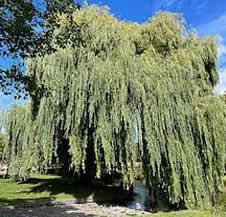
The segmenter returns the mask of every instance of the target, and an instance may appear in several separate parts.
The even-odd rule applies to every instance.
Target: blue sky
[[[157,11],[163,11],[165,10],[173,12],[178,12],[183,13],[187,23],[194,27],[197,31],[200,36],[210,35],[214,35],[218,36],[219,40],[219,63],[220,81],[216,88],[216,93],[221,94],[226,90],[226,0],[143,0],[139,1],[135,0],[104,0],[100,1],[94,0],[88,0],[88,3],[91,4],[106,5],[110,7],[110,11],[118,18],[122,20],[132,21],[141,23],[147,21],[150,17],[155,15]],[[8,97],[4,96],[0,93],[0,110],[4,108],[9,106],[12,102],[12,97]],[[77,1],[82,3],[82,0]]]

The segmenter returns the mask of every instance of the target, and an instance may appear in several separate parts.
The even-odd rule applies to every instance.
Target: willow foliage
[[[0,133],[0,162],[2,160],[3,156],[4,146],[5,148],[6,143],[6,139],[4,134],[2,133]]]
[[[34,156],[34,151],[29,145],[29,141],[24,140],[31,134],[30,123],[30,111],[29,113],[30,106],[22,106],[14,104],[12,108],[7,111],[4,111],[1,118],[2,121],[1,126],[7,134],[7,138],[6,141],[7,145],[5,145],[3,152],[3,158],[7,160],[9,162],[13,164],[16,161],[21,161],[18,159],[22,159],[22,163],[25,168],[29,168],[33,166],[31,160]]]
[[[157,192],[162,191],[170,204],[178,204],[189,208],[196,207],[205,207],[214,203],[219,187],[222,183],[223,167],[223,153],[225,141],[225,104],[213,94],[213,89],[218,80],[217,61],[217,46],[214,38],[197,38],[193,32],[186,31],[183,19],[180,15],[163,12],[152,18],[149,23],[141,24],[122,22],[110,15],[106,9],[93,5],[74,12],[71,18],[64,14],[59,14],[58,19],[59,29],[55,32],[56,38],[63,37],[67,31],[72,31],[71,36],[65,40],[65,48],[59,47],[54,39],[52,43],[56,49],[55,53],[31,59],[28,64],[28,73],[36,78],[37,86],[46,89],[44,93],[33,93],[30,112],[23,113],[29,120],[18,113],[18,118],[22,118],[25,122],[14,122],[14,115],[10,121],[12,128],[7,132],[14,132],[9,144],[12,150],[19,144],[18,149],[25,149],[28,153],[33,164],[47,165],[54,161],[61,161],[59,152],[63,150],[69,153],[69,161],[72,168],[79,173],[94,173],[98,178],[104,173],[110,173],[118,170],[122,172],[125,185],[129,185],[133,183],[135,175],[135,163],[138,157],[138,152],[141,157],[147,184],[151,188],[153,197],[157,199]],[[24,133],[17,137],[18,133],[22,128]],[[138,128],[135,136],[135,124]],[[137,136],[138,144],[134,143]],[[20,152],[23,156],[26,152]]]

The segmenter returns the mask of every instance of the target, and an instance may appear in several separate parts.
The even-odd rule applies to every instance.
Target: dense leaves
[[[2,160],[3,156],[4,146],[5,148],[6,142],[6,135],[5,135],[2,133],[0,133],[0,162]]]
[[[153,200],[159,200],[158,195],[163,194],[168,203],[190,208],[199,207],[207,207],[213,204],[221,184],[224,170],[223,157],[225,140],[225,104],[217,97],[213,95],[213,89],[218,80],[217,61],[217,46],[214,38],[197,38],[192,31],[187,33],[180,15],[164,12],[159,14],[148,23],[140,25],[133,23],[121,22],[108,13],[107,8],[99,8],[93,5],[70,14],[59,14],[56,21],[58,28],[54,33],[51,44],[56,51],[39,57],[31,58],[28,63],[28,75],[34,77],[38,88],[45,89],[45,93],[41,91],[33,92],[31,105],[13,110],[8,116],[7,131],[11,136],[9,142],[9,157],[16,155],[25,160],[26,165],[34,165],[41,168],[57,162],[67,162],[69,167],[82,176],[85,174],[91,180],[104,174],[120,171],[123,175],[123,181],[125,185],[133,185],[135,175],[135,163],[138,157],[142,160],[146,181],[152,192]],[[59,38],[66,39],[63,47],[59,42]],[[66,32],[70,31],[70,37],[65,37]],[[134,143],[137,138],[138,144]]]

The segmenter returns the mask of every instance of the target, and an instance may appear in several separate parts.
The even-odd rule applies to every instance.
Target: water
[[[144,211],[149,211],[150,208],[149,205],[150,200],[149,191],[144,184],[140,181],[136,181],[134,191],[134,195],[132,200],[128,202],[127,206],[132,209],[136,209]]]

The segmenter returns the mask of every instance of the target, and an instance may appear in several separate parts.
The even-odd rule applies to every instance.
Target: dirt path
[[[133,209],[130,209],[126,207],[119,206],[103,205],[99,205],[95,203],[77,204],[75,204],[71,203],[73,204],[69,204],[50,206],[45,206],[33,208],[16,208],[12,207],[4,208],[0,207],[0,217],[105,217],[110,216],[108,217],[127,216],[134,216],[138,215],[147,214],[147,212],[141,211],[137,211]]]

